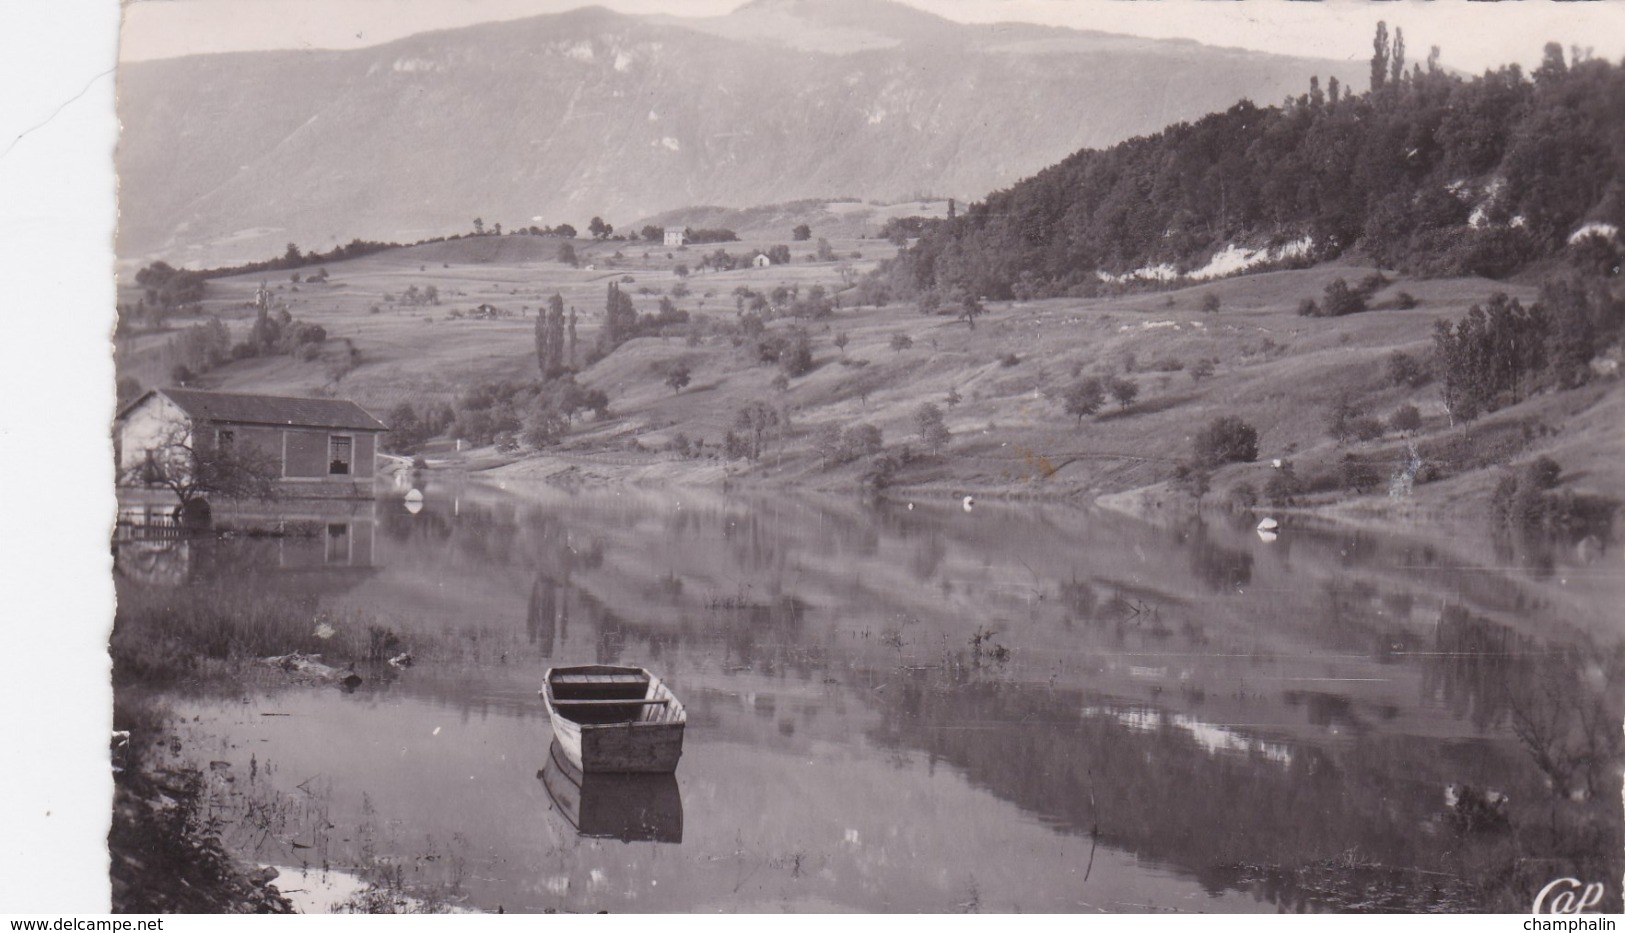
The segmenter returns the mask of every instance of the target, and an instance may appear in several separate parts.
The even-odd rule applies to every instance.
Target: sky
[[[1212,44],[1363,63],[1371,55],[1370,38],[1379,19],[1404,29],[1412,60],[1424,60],[1429,46],[1440,45],[1445,65],[1472,73],[1510,62],[1534,66],[1546,41],[1593,47],[1595,54],[1616,60],[1625,55],[1625,2],[1556,3],[1545,0],[1480,4],[1466,0],[1326,0],[1314,3],[1267,0],[901,0],[909,5],[963,22],[1025,21],[1157,38],[1184,38]],[[353,48],[390,41],[412,33],[556,12],[584,5],[580,0],[126,0],[120,58],[131,61],[217,51],[278,48]],[[722,15],[742,5],[745,0],[597,0],[597,5],[628,13],[660,12],[688,16]]]

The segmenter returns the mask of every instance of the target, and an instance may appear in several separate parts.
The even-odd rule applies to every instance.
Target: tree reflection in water
[[[1488,745],[1440,745],[1421,737],[1379,735],[1361,726],[1346,698],[1324,693],[1294,693],[1312,723],[1348,725],[1351,743],[1330,747],[1262,741],[1234,729],[1105,697],[933,670],[896,675],[879,694],[884,720],[869,736],[881,746],[920,749],[963,770],[974,782],[1073,833],[1097,833],[1101,843],[1186,869],[1208,885],[1243,887],[1289,910],[1526,910],[1540,886],[1555,877],[1617,878],[1622,864],[1619,802],[1614,795],[1588,796],[1620,775],[1618,696],[1602,689],[1578,694],[1566,688],[1578,676],[1619,686],[1619,657],[1600,669],[1601,659],[1568,652],[1518,655],[1476,621],[1454,614],[1435,662],[1437,683],[1473,693],[1469,706],[1495,709],[1510,721],[1540,773],[1501,757]],[[1513,799],[1510,833],[1477,832],[1448,820],[1443,788],[1462,780],[1496,784]]]
[[[466,654],[483,705],[488,659],[519,679],[559,660],[657,664],[690,702],[696,737],[715,729],[742,763],[774,762],[775,756],[889,762],[900,787],[927,799],[931,774],[949,768],[979,791],[977,806],[1017,812],[1063,837],[1082,836],[1220,891],[1244,890],[1286,910],[1527,910],[1536,889],[1554,877],[1620,877],[1619,730],[1624,666],[1618,648],[1593,647],[1587,626],[1556,611],[1551,587],[1401,537],[1292,528],[1274,543],[1222,522],[1159,529],[1103,513],[1024,512],[1020,506],[939,507],[626,490],[543,490],[530,499],[438,487],[417,516],[381,505],[380,576],[331,594],[356,609],[380,607],[420,656],[405,688],[433,690],[434,636],[477,633],[485,650]],[[1508,796],[1506,832],[1452,818],[1443,794],[1450,784]],[[223,556],[208,571],[253,596],[252,581]],[[709,797],[692,798],[696,833],[723,819]],[[971,639],[993,631],[1005,658],[972,651]],[[891,814],[868,814],[864,834],[882,830]],[[270,559],[246,546],[238,560]],[[1438,592],[1457,602],[1439,614]]]

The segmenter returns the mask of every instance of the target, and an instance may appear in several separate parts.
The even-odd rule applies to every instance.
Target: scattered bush
[[[1105,402],[1106,390],[1100,379],[1093,377],[1074,383],[1063,392],[1063,399],[1066,412],[1076,417],[1079,425],[1085,415],[1094,415]]]
[[[789,331],[783,351],[779,355],[779,362],[785,376],[790,377],[799,377],[811,371],[814,367],[810,335],[804,328],[796,327]]]
[[[1389,423],[1390,430],[1403,434],[1414,432],[1421,428],[1422,422],[1419,410],[1415,405],[1406,403],[1399,408],[1390,416]]]
[[[1352,394],[1346,391],[1339,394],[1327,408],[1324,421],[1328,435],[1340,444],[1352,439],[1369,440],[1382,435],[1381,424],[1366,415],[1365,407],[1355,400]]]
[[[1264,496],[1269,503],[1276,506],[1289,506],[1295,503],[1296,497],[1303,493],[1303,487],[1290,463],[1286,463],[1280,468],[1274,471],[1264,488]]]
[[[1360,494],[1370,493],[1382,485],[1383,477],[1381,473],[1374,465],[1357,459],[1350,458],[1344,460],[1340,466],[1339,476],[1344,489]]]
[[[933,403],[924,403],[915,410],[914,417],[918,433],[923,443],[934,453],[938,453],[950,441],[951,433],[945,423],[941,410]]]
[[[1376,271],[1362,279],[1356,289],[1362,300],[1368,302],[1377,292],[1391,282],[1380,271]]]
[[[691,382],[691,372],[688,366],[682,363],[675,363],[666,368],[664,383],[673,389],[674,394],[678,393]]]
[[[1548,456],[1541,456],[1529,464],[1525,474],[1532,486],[1537,490],[1546,491],[1555,488],[1559,483],[1561,468],[1557,462]]]
[[[843,453],[851,459],[878,454],[883,448],[883,435],[878,427],[865,423],[852,426],[843,433],[842,441]]]
[[[1417,406],[1408,404],[1397,407],[1388,419],[1388,429],[1399,434],[1407,434],[1422,429],[1422,411],[1417,410]]]
[[[1258,492],[1251,483],[1241,482],[1230,488],[1226,496],[1226,503],[1229,508],[1238,511],[1246,511],[1255,508],[1259,501]]]
[[[1357,441],[1370,441],[1381,437],[1384,432],[1383,426],[1378,419],[1368,416],[1362,416],[1352,420],[1349,425],[1350,431]]]
[[[893,484],[897,473],[912,457],[908,448],[904,447],[901,451],[891,454],[877,455],[870,460],[861,473],[860,480],[866,488],[877,493]]]
[[[1210,489],[1211,479],[1211,471],[1207,465],[1181,461],[1176,467],[1172,482],[1172,486],[1185,492],[1192,496],[1199,506],[1202,499]]]
[[[1325,316],[1337,317],[1365,311],[1367,307],[1366,298],[1362,290],[1350,288],[1346,281],[1339,277],[1328,284],[1323,293],[1323,311]]]
[[[1136,399],[1139,391],[1137,383],[1133,380],[1120,377],[1113,377],[1108,380],[1109,391],[1118,402],[1121,409],[1127,409]]]
[[[1223,416],[1212,421],[1193,440],[1194,460],[1197,466],[1213,467],[1232,462],[1251,462],[1257,459],[1258,437],[1256,429],[1235,416]]]
[[[1417,388],[1427,383],[1431,377],[1427,367],[1409,354],[1396,350],[1389,355],[1387,363],[1387,373],[1389,381],[1396,387]]]
[[[1610,500],[1577,495],[1570,490],[1553,491],[1559,483],[1561,468],[1553,459],[1542,456],[1516,472],[1509,470],[1502,476],[1491,495],[1491,511],[1497,523],[1526,532],[1544,531],[1604,529],[1611,523],[1618,504]]]

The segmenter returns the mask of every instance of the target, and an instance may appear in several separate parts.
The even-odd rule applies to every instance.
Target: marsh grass
[[[203,772],[180,757],[179,744],[167,728],[172,714],[161,702],[142,690],[124,690],[115,696],[114,728],[129,732],[128,745],[122,749],[114,776],[113,814],[108,842],[112,910],[121,913],[289,913],[293,907],[269,882],[269,875],[246,870],[233,860],[220,839],[222,823],[207,805]]]
[[[333,612],[317,609],[315,598],[263,593],[248,599],[241,591],[220,584],[169,589],[126,587],[120,592],[111,644],[114,686],[142,685],[154,688],[232,678],[247,661],[292,653],[319,654],[329,664],[383,660],[405,646],[400,637],[365,612]]]

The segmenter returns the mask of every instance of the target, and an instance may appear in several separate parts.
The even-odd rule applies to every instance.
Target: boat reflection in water
[[[594,773],[585,775],[570,763],[557,741],[550,743],[548,761],[539,774],[552,802],[580,835],[597,838],[612,838],[627,842],[642,841],[681,843],[683,834],[683,808],[676,776],[671,773]]]

